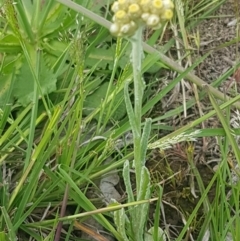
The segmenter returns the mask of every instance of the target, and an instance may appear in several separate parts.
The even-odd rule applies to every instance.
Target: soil
[[[234,24],[234,21],[239,14],[240,2],[238,1],[228,0],[225,4],[221,6],[219,10],[214,14],[215,18],[211,18],[203,21],[197,28],[199,32],[200,38],[200,42],[199,55],[203,55],[210,50],[212,50],[211,54],[202,62],[197,71],[197,75],[205,81],[211,83],[233,66],[239,57],[239,49],[240,47],[238,43],[233,43],[229,46],[225,47],[223,45],[227,42],[231,41],[239,35],[239,31],[236,24]],[[195,51],[196,56],[198,55]]]
[[[173,150],[168,150],[162,153],[157,150],[153,151],[147,163],[147,165],[151,174],[153,184],[160,184],[163,188],[163,201],[161,222],[159,224],[163,229],[168,231],[169,237],[174,238],[178,236],[184,225],[184,223],[192,213],[202,195],[195,177],[196,173],[200,176],[204,186],[206,188],[214,175],[213,166],[197,162],[194,161],[193,166],[189,163],[188,164],[187,151],[188,147],[183,145],[175,146]],[[201,223],[202,217],[204,214],[204,208],[202,205],[197,213],[193,223],[195,224],[191,231],[191,235],[197,237]],[[208,198],[210,202],[214,200],[216,188],[215,182],[208,193]],[[150,210],[153,221],[154,219],[155,205],[152,203]]]

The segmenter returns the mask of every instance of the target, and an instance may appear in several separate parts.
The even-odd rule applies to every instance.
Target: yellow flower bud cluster
[[[170,20],[173,15],[173,10],[174,6],[171,0],[118,0],[113,3],[112,8],[113,13],[114,11],[113,22],[110,28],[111,33],[116,36],[132,36],[135,32],[139,25],[144,24],[154,29],[158,29],[164,21]]]

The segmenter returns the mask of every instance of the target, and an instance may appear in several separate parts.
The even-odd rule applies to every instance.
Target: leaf
[[[132,210],[128,209],[131,217],[132,231],[134,232],[135,236],[134,235],[135,240],[139,241],[143,241],[143,236],[145,228],[145,224],[148,219],[148,212],[149,204],[148,202],[143,204],[135,206]],[[146,200],[150,198],[151,191],[150,193],[150,175],[148,169],[144,166],[141,171],[141,176],[140,189],[138,194],[137,195],[137,201]]]
[[[33,102],[34,87],[35,81],[27,62],[24,58],[22,68],[20,69],[20,73],[18,77],[15,82],[15,85],[13,90],[13,94],[14,96],[21,105],[25,106],[31,102],[32,100]],[[56,90],[56,82],[57,80],[52,71],[48,69],[42,58],[41,64],[41,68],[39,77],[40,87],[41,85],[41,90],[40,92],[44,95],[48,94]]]
[[[3,66],[1,73],[4,75],[12,74],[13,72],[13,71],[17,74],[22,65],[22,59],[21,54],[16,55],[14,54],[12,55],[7,55],[4,57]]]
[[[95,48],[91,50],[91,52],[86,60],[86,66],[89,66],[91,69],[91,67],[96,65],[97,63],[98,68],[105,69],[107,69],[107,67],[111,70],[113,66],[114,56],[114,49],[112,48],[107,49],[106,46],[102,46],[101,48]]]
[[[3,241],[8,241],[8,238],[6,236],[4,231],[1,231],[0,234],[0,240]]]
[[[219,106],[214,97],[210,91],[208,87],[209,86],[205,86],[205,88],[209,96],[211,103],[214,108],[219,119],[220,120],[223,127],[225,131],[227,137],[232,146],[235,156],[235,157],[237,160],[238,164],[240,164],[240,153],[238,145],[234,137],[233,131],[232,130],[230,126],[229,128],[229,124],[226,120],[226,119],[221,110],[219,107]]]
[[[9,93],[8,92],[10,88],[11,83],[11,79],[12,75],[3,75],[5,76],[1,76],[0,85],[0,108],[3,108],[3,106],[5,103],[5,101]]]
[[[154,239],[153,236],[154,231],[154,227],[152,227],[147,231],[149,232],[145,233],[144,240],[147,241],[166,241],[167,239],[166,240],[166,235],[163,230],[159,227],[158,228],[158,239]]]
[[[155,189],[156,187],[155,191],[158,197],[159,197],[156,205],[154,217],[154,224],[152,232],[154,240],[158,240],[159,237],[162,237],[160,236],[159,235],[159,221],[161,217],[160,218],[161,210],[161,205],[162,201],[163,189],[161,186],[162,185],[156,184]]]
[[[8,236],[11,241],[15,241],[17,240],[14,228],[13,227],[11,220],[9,216],[5,207],[1,207],[1,211],[3,216],[3,218],[6,224],[8,231]]]
[[[148,213],[149,203],[144,203],[146,204],[139,205],[135,208],[134,213],[134,217],[135,221],[133,225],[134,227],[134,231],[137,232],[136,236],[137,236],[136,240],[142,240],[145,227],[145,224],[148,219]],[[144,166],[143,168],[142,166],[141,177],[140,190],[137,196],[137,200],[146,200],[150,198],[150,175],[148,169]]]
[[[63,41],[51,40],[49,41],[47,40],[43,42],[42,45],[45,51],[57,57],[58,57],[65,52],[68,47],[68,43]]]
[[[121,208],[121,209],[114,212],[114,222],[117,228],[117,230],[120,234],[122,237],[124,241],[129,241],[128,237],[127,239],[125,223],[126,221],[129,222],[129,221],[126,214],[125,215],[125,211],[124,208]],[[116,201],[115,203],[117,203]]]
[[[150,175],[148,169],[144,166],[143,165],[141,172],[141,177],[140,188],[139,192],[137,196],[138,197],[137,200],[145,200],[150,198]]]
[[[19,40],[15,35],[11,34],[10,34],[8,35],[7,35],[0,39],[0,52],[3,53],[3,52],[8,53],[13,53],[15,54],[21,51],[22,48],[21,47]]]
[[[101,84],[97,90],[90,95],[86,97],[86,100],[84,104],[85,107],[83,111],[84,115],[88,115],[93,111],[98,108],[102,108],[102,104],[104,99],[109,97],[106,95],[109,83],[107,82],[105,82]],[[112,106],[116,109],[112,110],[112,112],[113,112],[111,116],[114,120],[119,120],[123,118],[126,113],[126,110],[124,101],[123,101],[119,103],[119,100],[121,100],[122,92],[119,92],[115,98],[115,99]],[[96,119],[97,121],[99,118],[99,113],[93,117]],[[108,109],[103,109],[105,115]],[[115,87],[112,87],[112,91],[113,89]]]
[[[138,138],[140,137],[140,133],[138,133],[138,129],[137,127],[136,120],[134,112],[131,101],[128,88],[129,86],[129,82],[125,82],[124,91],[124,96],[125,100],[126,108],[128,115],[130,124],[132,129],[133,135],[133,136]]]
[[[69,17],[71,17],[73,21],[74,17],[75,16],[67,16],[69,15],[68,10],[64,5],[57,3],[55,3],[48,14],[46,21],[44,24],[42,33],[43,31],[44,36],[46,36],[53,33],[57,35],[59,34],[58,32],[61,28],[64,29],[65,27],[65,22],[64,20]]]
[[[150,118],[147,118],[144,126],[142,135],[141,140],[141,158],[142,166],[145,166],[146,154],[148,146],[148,141],[151,129],[151,125],[152,121]]]
[[[129,202],[134,202],[134,197],[132,188],[132,184],[130,178],[130,171],[129,162],[127,159],[124,163],[123,171],[123,175],[124,183],[126,187],[126,190],[128,198],[128,202],[131,203]]]
[[[142,65],[143,67],[142,71],[144,72],[153,74],[158,72],[161,68],[167,69],[169,68],[158,59],[160,59],[159,55],[155,54],[148,54],[144,59]],[[123,70],[126,65],[126,64],[130,62],[129,57],[131,54],[131,45],[128,45],[126,48],[119,61],[119,65]]]

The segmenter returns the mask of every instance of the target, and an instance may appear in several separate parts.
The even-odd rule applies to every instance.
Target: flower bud
[[[160,19],[158,15],[152,14],[152,16],[151,14],[147,20],[146,24],[150,27],[154,27],[158,25],[160,21]]]
[[[138,4],[139,2],[139,0],[129,0],[130,4]]]
[[[120,31],[120,25],[116,23],[112,23],[114,24],[111,24],[110,29],[109,29],[111,34],[115,36],[119,36],[118,35]]]
[[[149,11],[151,4],[151,0],[141,0],[140,5],[144,13],[149,12]]]
[[[128,14],[131,19],[136,19],[140,17],[142,13],[140,6],[137,4],[131,4],[128,8]]]
[[[122,26],[120,30],[120,32],[124,35],[128,36],[132,36],[136,30],[137,28],[137,26],[135,22],[131,21],[130,23],[122,25]]]
[[[128,22],[130,21],[129,17],[125,11],[124,10],[120,10],[116,12],[114,16],[114,21],[118,23],[123,23],[123,24]]]
[[[145,14],[144,12],[141,16],[142,20],[145,22],[147,22],[148,18],[149,20],[150,15],[147,11]]]
[[[170,9],[166,9],[166,11],[165,9],[161,15],[161,18],[165,20],[170,20],[173,16],[173,11]]]
[[[114,13],[113,20],[112,18],[113,23],[110,27],[110,31],[113,35],[118,36],[132,36],[137,29],[140,25],[144,24],[153,29],[157,29],[161,27],[164,22],[171,19],[173,16],[173,10],[174,6],[171,0],[116,0],[113,4],[111,8]]]
[[[170,0],[162,0],[164,8],[167,9],[173,9],[174,7],[174,5],[172,1]]]
[[[120,7],[119,9],[119,3],[115,1],[112,5],[111,9],[113,11],[111,12],[117,13],[115,12],[119,11]]]
[[[151,12],[151,13],[155,14],[159,14],[162,12],[164,5],[163,7],[163,3],[162,0],[153,0],[151,5],[152,5],[150,10]]]
[[[124,10],[126,10],[128,8],[129,4],[129,0],[118,0],[119,8],[119,9]]]

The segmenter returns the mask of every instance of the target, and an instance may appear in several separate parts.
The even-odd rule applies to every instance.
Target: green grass
[[[145,76],[146,82],[141,109],[136,118],[131,110],[134,100],[133,71],[130,61],[131,44],[129,39],[112,38],[108,30],[112,13],[108,11],[111,1],[99,1],[97,5],[89,1],[52,0],[43,2],[39,1],[20,1],[16,5],[10,0],[0,2],[1,7],[0,26],[1,30],[0,43],[1,70],[0,91],[0,240],[4,241],[25,240],[48,241],[69,240],[81,240],[77,230],[87,228],[91,235],[99,239],[104,237],[92,227],[82,225],[91,216],[109,233],[118,241],[136,241],[133,224],[138,220],[144,234],[151,227],[151,235],[141,235],[143,240],[149,238],[155,241],[167,239],[178,241],[186,240],[193,234],[196,241],[209,240],[226,240],[226,235],[231,236],[233,240],[240,240],[239,194],[240,190],[238,181],[233,182],[233,176],[239,177],[239,148],[235,136],[239,135],[240,128],[230,128],[230,113],[233,108],[240,109],[239,94],[234,98],[228,98],[217,89],[231,75],[239,65],[234,66],[209,85],[192,72],[211,52],[193,62],[189,34],[196,33],[194,42],[198,43],[197,27],[203,19],[214,17],[214,13],[226,0],[216,1],[201,0],[192,5],[192,1],[175,1],[174,17],[172,21],[154,32],[145,32],[143,47],[145,56],[141,64],[140,74]],[[159,224],[164,222],[164,209],[165,205],[163,180],[152,177],[150,198],[148,195],[148,172],[144,162],[148,157],[138,144],[145,146],[149,154],[154,147],[162,150],[168,146],[175,147],[180,141],[187,145],[185,152],[190,174],[194,177],[199,199],[191,213],[178,211],[185,222],[174,237],[163,224],[159,230]],[[217,138],[220,152],[220,160],[210,182],[205,186],[194,160],[193,138]],[[163,113],[157,109],[156,105],[169,95],[176,85],[183,85],[183,80],[193,83],[194,96],[189,99],[185,98],[182,105]],[[100,182],[105,174],[116,171],[121,179],[117,187],[123,199],[109,203],[101,202]],[[182,117],[193,107],[197,108],[196,116],[187,124],[180,126],[171,126],[169,120],[177,115]],[[222,124],[220,128],[202,129],[201,124],[211,117],[215,118]],[[178,62],[167,57],[170,50],[181,45],[187,51],[177,52]],[[165,79],[164,73],[172,71],[176,74],[171,81],[160,89],[156,89]],[[137,127],[143,135],[140,143],[127,137],[131,131],[136,131]],[[201,116],[201,102],[206,96],[210,99],[208,112]],[[134,176],[133,159],[137,160],[136,155],[142,162]],[[169,169],[169,178],[172,183],[177,183],[173,172]],[[148,215],[149,203],[155,210],[153,216]],[[214,197],[211,202],[207,196],[214,190]],[[225,45],[236,44],[238,36],[236,39]],[[149,139],[147,134],[150,130],[150,117],[152,128]],[[189,67],[185,69],[181,64],[187,62]],[[196,219],[201,211],[201,221]],[[164,37],[168,34],[168,40],[163,42]],[[128,90],[125,83],[129,83]]]

